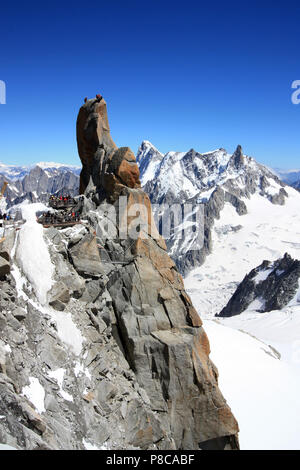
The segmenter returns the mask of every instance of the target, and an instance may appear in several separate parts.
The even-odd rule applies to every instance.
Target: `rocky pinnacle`
[[[138,382],[148,396],[151,409],[157,420],[156,424],[151,420],[139,430],[140,439],[133,444],[148,448],[155,443],[159,448],[194,449],[238,448],[238,425],[218,386],[218,371],[209,358],[210,346],[200,318],[184,288],[183,280],[174,263],[167,253],[165,243],[154,226],[150,200],[140,187],[139,170],[132,152],[128,147],[117,148],[110,135],[106,104],[103,98],[85,101],[80,109],[77,120],[77,139],[79,156],[83,164],[80,187],[86,198],[86,206],[93,209],[94,216],[86,209],[87,216],[98,235],[100,267],[107,277],[106,288],[111,297],[114,317],[111,321],[115,338],[120,347],[120,354],[124,355]],[[144,231],[151,230],[151,236],[143,237],[143,229],[137,240],[120,238],[120,222],[115,222],[115,238],[109,241],[101,227],[105,207],[108,202],[117,208],[119,196],[127,197],[127,210],[125,216],[130,223],[130,208],[135,204],[142,204],[145,209],[143,217]],[[79,247],[73,261],[75,268],[83,254]],[[116,267],[116,258],[120,264]]]

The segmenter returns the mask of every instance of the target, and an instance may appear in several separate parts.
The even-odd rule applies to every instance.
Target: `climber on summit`
[[[102,98],[102,95],[101,94],[97,94],[96,97],[97,101],[100,102]]]

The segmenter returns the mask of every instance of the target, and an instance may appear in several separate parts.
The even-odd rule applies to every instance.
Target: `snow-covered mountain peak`
[[[145,185],[148,181],[153,179],[156,173],[158,167],[163,158],[163,154],[150,142],[145,139],[140,146],[137,153],[136,160],[139,166],[140,170],[140,176],[142,185]]]
[[[250,167],[254,165],[252,159],[243,155],[242,147],[238,145],[236,150],[233,155],[229,154],[223,147],[212,151],[200,153],[193,149],[184,152],[170,151],[164,155],[152,144],[148,141],[143,141],[138,150],[136,159],[140,169],[140,176],[143,187],[150,182],[158,181],[163,193],[170,191],[178,192],[183,191],[187,191],[187,197],[193,197],[198,192],[217,183],[221,176],[224,177],[225,170],[227,170],[226,177],[237,176],[239,172],[245,164]]]
[[[27,175],[33,170],[38,167],[38,168],[52,172],[52,173],[57,171],[62,172],[69,171],[76,174],[80,174],[81,167],[79,166],[53,162],[39,162],[35,164],[22,166],[14,165],[7,165],[3,163],[0,163],[0,175],[12,181],[16,181],[22,179]]]
[[[147,140],[143,140],[139,148],[138,153],[141,152],[146,152],[152,149],[156,152],[160,153],[161,157],[162,156],[164,155],[159,152],[159,151],[151,142]]]
[[[0,163],[0,174],[7,178],[11,180],[15,180],[21,178],[22,178],[27,174],[28,174],[30,170],[32,167],[27,166],[7,165],[3,163]]]
[[[171,151],[165,154],[158,164],[156,161],[155,173],[145,173],[144,166],[140,165],[141,179],[143,185],[147,185],[147,191],[151,193],[156,192],[156,199],[159,200],[167,193],[172,193],[176,199],[185,200],[195,197],[197,194],[201,198],[201,193],[204,192],[207,198],[207,191],[218,186],[223,184],[229,180],[237,180],[243,175],[249,174],[249,172],[276,178],[273,174],[263,167],[258,164],[250,157],[243,155],[242,147],[239,144],[234,154],[230,154],[223,148],[204,153],[200,153],[191,148],[188,152],[177,152]],[[243,182],[240,180],[235,182],[238,190]],[[143,160],[140,155],[138,162]]]
[[[196,212],[200,210],[200,206],[204,204],[205,219],[204,223],[205,227],[204,231],[205,235],[204,245],[191,252],[187,251],[188,241],[182,238],[181,242],[171,237],[167,242],[168,249],[182,272],[187,272],[194,266],[202,264],[207,254],[212,250],[211,231],[214,224],[214,220],[219,218],[226,202],[231,204],[239,217],[247,213],[248,202],[255,194],[260,199],[268,200],[272,204],[283,206],[288,195],[284,184],[273,172],[250,156],[244,155],[242,148],[239,144],[233,154],[228,153],[224,148],[202,153],[192,149],[186,152],[177,152],[171,151],[156,160],[154,164],[147,154],[139,155],[138,162],[142,162],[147,159],[148,168],[152,165],[152,172],[146,171],[144,166],[140,164],[141,180],[145,190],[149,195],[152,203],[157,204],[192,204],[197,207]]]

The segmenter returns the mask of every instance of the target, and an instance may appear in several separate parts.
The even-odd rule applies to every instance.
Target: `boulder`
[[[8,261],[9,263],[10,259],[10,256],[9,251],[5,250],[6,249],[1,249],[2,248],[0,243],[0,258],[1,257]]]
[[[142,186],[139,179],[139,169],[134,155],[132,151],[127,147],[123,147],[116,150],[109,158],[107,172],[105,176],[107,177],[112,174],[115,175],[117,181],[121,184],[130,188],[138,188]],[[109,185],[107,188],[109,192]]]
[[[274,195],[270,196],[270,199],[273,204],[282,205],[286,204],[285,203],[285,198],[288,197],[288,194],[284,188],[280,188],[279,193],[278,193]]]
[[[12,312],[14,317],[19,321],[21,321],[25,319],[27,315],[27,313],[25,309],[21,307],[16,307]]]
[[[68,289],[64,283],[62,282],[57,282],[51,289],[48,294],[49,301],[49,305],[53,307],[55,309],[61,311],[65,309],[67,303],[69,302],[70,298],[70,293]]]
[[[10,272],[10,265],[9,261],[5,258],[1,256],[0,257],[0,278],[1,280],[5,278]]]
[[[99,276],[105,274],[105,270],[102,264],[96,239],[95,235],[89,233],[82,238],[79,242],[70,249],[69,253],[74,266],[77,272],[81,274],[93,276]]]

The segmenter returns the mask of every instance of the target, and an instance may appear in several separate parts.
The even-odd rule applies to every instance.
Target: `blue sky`
[[[50,2],[2,2],[0,21],[0,79],[7,83],[7,105],[0,105],[0,161],[13,164],[25,164],[43,160],[79,164],[75,134],[76,116],[85,96],[94,97],[96,93],[102,93],[107,102],[112,137],[118,146],[130,146],[135,152],[143,139],[149,140],[162,151],[195,149],[202,152],[221,147],[233,152],[238,143],[242,145],[245,153],[270,166],[288,168],[300,167],[300,142],[299,138],[300,106],[291,103],[291,83],[300,78],[300,51],[299,47],[300,7],[296,2],[253,1],[249,2],[135,1],[99,1],[71,2],[54,0]]]

